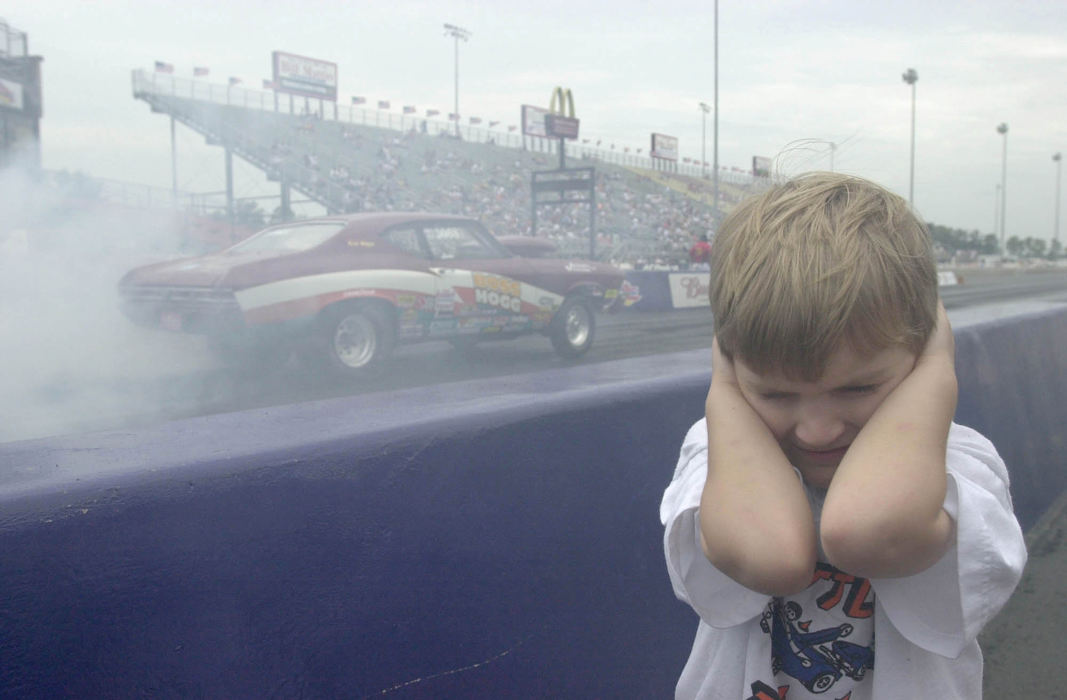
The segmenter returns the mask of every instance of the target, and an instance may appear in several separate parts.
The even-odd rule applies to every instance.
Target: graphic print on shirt
[[[850,575],[826,564],[818,563],[810,588],[790,599],[774,598],[768,605],[760,620],[760,629],[771,637],[771,671],[777,680],[778,698],[785,698],[790,686],[781,687],[788,678],[796,680],[811,694],[823,694],[844,679],[850,679],[839,685],[838,692],[847,695],[856,682],[862,681],[874,664],[873,614],[873,594],[868,580]],[[798,599],[808,605],[808,615]],[[756,687],[752,684],[754,697],[759,698]]]

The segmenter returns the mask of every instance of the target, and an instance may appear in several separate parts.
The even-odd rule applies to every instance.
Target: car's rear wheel
[[[395,326],[385,309],[376,305],[362,304],[358,305],[344,305],[324,312],[322,338],[325,344],[325,354],[329,366],[335,373],[348,377],[366,376],[381,371],[391,356],[395,343]]]
[[[580,356],[589,350],[593,343],[596,328],[595,313],[587,300],[581,297],[569,297],[563,303],[553,319],[549,334],[553,345],[558,355],[567,358],[574,358]]]

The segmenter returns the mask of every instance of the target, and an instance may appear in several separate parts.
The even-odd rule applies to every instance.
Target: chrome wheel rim
[[[374,324],[366,317],[362,315],[356,314],[345,318],[338,324],[333,337],[333,346],[335,354],[342,364],[353,369],[365,366],[373,357],[376,351],[377,335]]]
[[[577,304],[569,309],[565,321],[565,326],[566,336],[569,344],[574,347],[580,347],[588,340],[590,332],[590,319],[589,312],[585,306],[581,304]]]

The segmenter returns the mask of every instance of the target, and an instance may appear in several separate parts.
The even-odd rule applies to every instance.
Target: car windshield
[[[344,222],[326,222],[328,223],[298,224],[267,229],[232,247],[229,252],[238,253],[265,251],[296,252],[308,250],[322,243],[339,232],[344,226]]]

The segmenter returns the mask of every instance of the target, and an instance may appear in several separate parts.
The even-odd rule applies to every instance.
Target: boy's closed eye
[[[858,385],[842,387],[838,389],[839,392],[847,394],[865,394],[872,393],[878,390],[880,386],[879,384],[866,384],[864,385]]]
[[[873,384],[866,384],[842,386],[834,389],[834,393],[846,396],[853,395],[862,395],[874,393],[880,388],[881,384],[875,383]],[[763,391],[758,393],[761,399],[782,401],[787,399],[794,398],[797,394],[790,392],[768,391]]]

